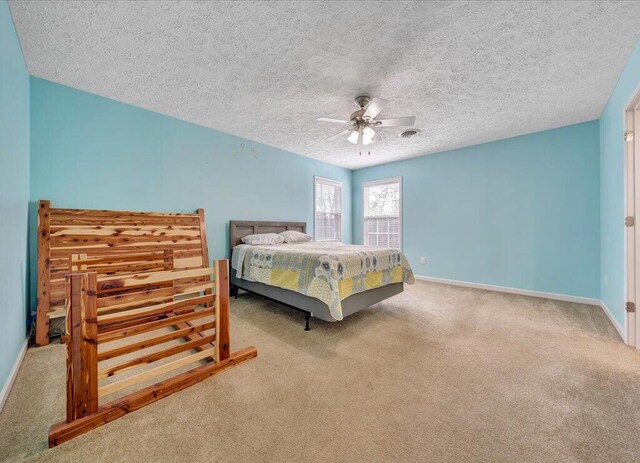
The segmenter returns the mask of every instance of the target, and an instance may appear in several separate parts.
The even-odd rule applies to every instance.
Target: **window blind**
[[[363,191],[363,219],[364,241],[365,245],[389,248],[401,248],[401,179],[389,179],[364,184]]]
[[[316,176],[314,191],[314,236],[316,241],[341,241],[341,216],[342,194],[342,183]]]

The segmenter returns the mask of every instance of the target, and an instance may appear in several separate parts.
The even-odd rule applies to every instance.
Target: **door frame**
[[[625,309],[625,331],[627,344],[640,349],[640,315],[638,317],[640,289],[640,86],[636,90],[626,106],[624,112],[624,136],[625,156],[624,161],[625,169],[625,222],[627,217],[633,217],[635,221],[634,226],[625,226],[625,302],[633,302],[636,306],[635,311],[630,312]],[[634,137],[626,137],[627,132],[632,132]]]

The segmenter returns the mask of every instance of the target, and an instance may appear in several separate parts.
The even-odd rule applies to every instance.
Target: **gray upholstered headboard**
[[[237,245],[242,243],[241,239],[248,235],[262,233],[278,233],[287,230],[294,230],[306,233],[306,222],[290,222],[252,221],[230,221],[230,235],[230,252]]]

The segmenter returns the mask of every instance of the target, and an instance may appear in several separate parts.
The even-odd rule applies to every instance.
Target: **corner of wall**
[[[10,388],[26,344],[26,315],[28,304],[28,285],[27,281],[28,265],[28,235],[27,214],[30,178],[30,111],[29,74],[8,3],[3,0],[0,4],[0,87],[2,91],[2,104],[0,108],[0,142],[2,146],[0,153],[0,187],[2,199],[0,206],[0,227],[3,267],[0,271],[0,321],[3,331],[0,342],[0,403],[4,399]]]
[[[640,41],[638,41],[617,81],[612,93],[599,118],[599,158],[600,180],[600,288],[602,302],[616,321],[617,326],[624,326],[626,318],[624,307],[626,295],[626,259],[625,230],[623,223],[625,213],[625,149],[623,140],[625,111],[630,99],[640,87]]]

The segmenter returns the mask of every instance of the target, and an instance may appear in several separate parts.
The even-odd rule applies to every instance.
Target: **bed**
[[[243,245],[242,238],[248,235],[266,233],[278,233],[289,230],[306,233],[306,223],[300,222],[230,221],[231,294],[237,297],[239,289],[258,294],[304,312],[305,316],[305,330],[309,330],[309,322],[312,316],[329,322],[338,321],[356,312],[402,292],[406,283],[412,284],[415,280],[410,266],[400,251],[337,243],[310,242],[255,246]]]

